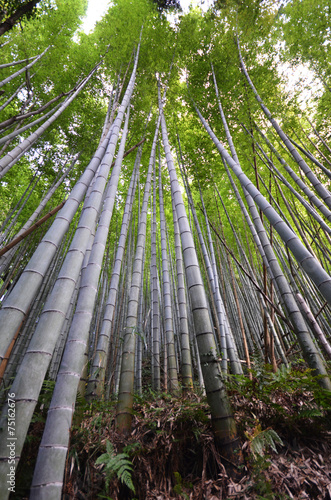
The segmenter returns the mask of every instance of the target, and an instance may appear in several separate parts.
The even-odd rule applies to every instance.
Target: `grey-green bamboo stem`
[[[330,209],[331,207],[331,193],[327,190],[313,173],[307,164],[295,148],[294,146],[283,131],[262,100],[257,91],[248,73],[241,54],[239,39],[237,36],[237,43],[240,62],[242,70],[249,84],[252,89],[256,99],[259,103],[261,108],[267,117],[296,162],[312,184],[315,190],[324,201]]]
[[[175,392],[179,390],[177,371],[174,338],[173,311],[172,307],[169,269],[166,238],[166,224],[164,210],[163,194],[161,170],[161,161],[159,161],[159,195],[160,217],[161,241],[162,263],[162,279],[163,291],[164,331],[166,342],[169,382],[171,392]]]
[[[131,285],[129,293],[128,306],[124,336],[121,371],[119,387],[119,391],[116,420],[119,431],[125,434],[129,433],[131,428],[133,402],[134,380],[134,369],[136,342],[136,335],[138,315],[139,295],[141,283],[142,266],[146,237],[147,214],[148,202],[150,194],[152,172],[155,159],[156,145],[159,128],[160,118],[158,118],[156,129],[153,141],[145,187],[144,196],[139,223],[136,250],[133,269]]]
[[[204,127],[210,136],[221,155],[237,176],[245,191],[258,205],[284,241],[292,251],[302,267],[313,280],[316,284],[321,292],[328,297],[331,303],[331,279],[320,265],[302,244],[300,240],[279,216],[269,203],[247,177],[243,172],[239,164],[232,159],[215,135],[195,104],[194,105]],[[265,251],[271,252],[268,260],[274,277],[282,296],[302,349],[308,363],[317,373],[323,375],[320,383],[327,388],[331,388],[331,383],[329,379],[322,359],[313,342],[297,305],[286,280],[274,255],[259,217],[254,217],[254,222],[258,223],[261,231],[257,230],[260,238],[266,239],[261,241]],[[250,200],[248,197],[248,204]]]
[[[170,179],[171,191],[174,199],[180,232],[182,245],[187,284],[190,297],[194,323],[200,357],[200,363],[202,370],[208,402],[211,410],[212,424],[216,439],[222,447],[222,451],[225,455],[232,456],[237,440],[236,427],[223,381],[221,372],[217,357],[217,350],[207,304],[207,300],[193,239],[188,220],[170,149],[165,119],[161,107],[162,129],[162,137]]]

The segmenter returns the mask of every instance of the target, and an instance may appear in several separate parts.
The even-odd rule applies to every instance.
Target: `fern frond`
[[[267,429],[269,430],[264,431],[264,436],[266,444],[271,447],[273,451],[277,452],[276,443],[283,445],[283,443],[281,439],[277,433],[272,429]]]
[[[251,450],[254,456],[258,456],[259,455],[263,456],[265,452],[266,448],[270,447],[273,451],[277,452],[276,444],[284,445],[282,441],[278,434],[272,429],[267,429],[262,431],[259,425],[255,430],[254,435],[250,437],[250,444]]]
[[[130,462],[130,464],[121,463],[121,464],[118,470],[118,474],[121,474],[123,470],[127,470],[131,472],[133,469]]]
[[[115,455],[118,460],[127,460],[131,463],[129,459],[129,455],[126,453],[122,453]]]
[[[126,470],[119,474],[118,477],[122,483],[126,485],[129,489],[135,493],[135,489],[132,481],[131,474],[131,473]]]
[[[97,458],[96,462],[95,463],[96,465],[105,464],[109,458],[109,457],[108,453],[105,453],[103,454]]]
[[[129,455],[126,453],[115,454],[113,445],[107,440],[106,445],[107,452],[103,454],[96,460],[96,464],[105,464],[106,480],[106,485],[108,485],[111,478],[116,475],[119,480],[135,493],[135,489],[133,484],[131,475],[133,471],[132,463],[129,459]]]
[[[114,455],[114,448],[112,444],[111,444],[109,440],[107,440],[106,443],[106,447],[107,453],[112,455],[113,453]]]
[[[311,418],[323,416],[323,413],[320,409],[316,408],[306,408],[302,410],[297,414],[298,419],[299,418]]]

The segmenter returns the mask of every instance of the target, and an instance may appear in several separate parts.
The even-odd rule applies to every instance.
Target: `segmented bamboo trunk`
[[[1,151],[2,153],[6,149],[13,139],[39,123],[45,120],[57,111],[61,107],[61,103],[57,105],[49,111],[38,118],[21,127],[20,126],[20,122],[18,122],[13,132],[11,132],[4,136],[0,139],[0,145],[5,144]],[[9,163],[1,172],[1,177],[3,177],[8,170],[17,162],[15,161]]]
[[[49,45],[42,53],[34,58],[33,57],[33,61],[24,67],[17,71],[12,74],[0,82],[0,88],[2,87],[21,74],[27,71],[28,70],[46,54],[51,47],[51,45]]]
[[[176,260],[177,286],[177,290],[179,314],[179,334],[181,345],[181,365],[182,381],[184,390],[193,388],[192,364],[190,343],[188,322],[187,315],[186,284],[185,286],[183,263],[179,230],[176,209],[174,203],[174,198],[172,198],[174,229]]]
[[[138,343],[136,351],[135,369],[135,390],[138,394],[142,394],[142,371],[143,351],[143,347],[146,346],[146,335],[145,329],[143,326],[143,319],[144,297],[143,287],[144,281],[145,258],[143,259],[142,276],[141,285],[139,297],[138,324]]]
[[[331,178],[331,173],[329,169],[327,169],[324,165],[319,162],[309,150],[302,147],[295,141],[291,138],[290,139],[290,140],[297,149],[298,149],[325,173],[330,180]],[[328,164],[331,164],[331,163],[320,150],[317,146],[316,146],[310,141],[316,148],[319,153]],[[298,137],[296,133],[294,134]]]
[[[92,191],[83,208],[78,227],[53,289],[49,296],[26,354],[11,389],[15,394],[17,399],[16,408],[16,420],[18,428],[17,434],[16,459],[16,465],[19,459],[28,428],[49,363],[53,354],[54,348],[63,325],[72,294],[82,266],[84,256],[91,232],[94,228],[114,153],[123,116],[132,94],[134,83],[139,51],[138,51],[132,75],[116,119],[112,128],[105,158],[97,175]],[[0,457],[7,457],[5,425],[3,425],[0,437]],[[7,472],[5,461],[0,461],[0,477],[3,481]],[[6,418],[7,407],[5,406],[0,420],[4,422]],[[44,262],[37,262],[36,266],[43,266],[43,276],[47,268]],[[32,279],[36,274],[41,279],[37,271],[32,268]],[[104,147],[100,147],[101,151],[103,157]],[[95,168],[99,163],[99,158],[95,163]],[[29,297],[31,302],[35,297]],[[0,313],[7,313],[5,309]],[[55,488],[55,495],[59,491]],[[14,310],[17,311],[17,302]],[[13,298],[13,293],[8,297]],[[86,190],[87,185],[82,189]]]
[[[160,335],[161,337],[160,328],[161,324],[160,319],[159,288],[159,284],[157,262],[157,235],[156,212],[156,187],[155,164],[154,162],[153,173],[153,218],[151,228],[151,262],[150,266],[151,280],[151,300],[152,304],[151,321],[152,345],[151,344],[152,360],[152,387],[156,392],[160,392],[161,388],[161,377],[160,354]]]
[[[286,244],[290,248],[300,264],[307,273],[315,282],[321,292],[331,304],[331,279],[325,271],[304,246],[299,239],[281,218],[278,214],[252,183],[243,172],[238,162],[234,161],[217,138],[195,104],[194,105],[196,110],[203,125],[213,141],[221,155],[237,176],[244,190],[245,196],[248,192],[247,200],[251,209],[255,212],[254,223],[258,224],[259,230],[257,230],[265,252],[269,251],[269,256],[268,260],[275,280],[282,296],[290,317],[295,329],[304,355],[309,365],[319,374],[323,376],[320,380],[321,385],[328,389],[331,389],[331,383],[327,375],[324,363],[310,336],[298,307],[271,247],[262,224],[258,213],[254,204],[254,200],[269,220]]]
[[[15,236],[14,238],[15,240],[21,236],[23,237],[24,233],[31,227],[36,219],[41,213],[47,203],[60,185],[67,176],[74,166],[77,160],[79,155],[72,161],[71,164],[59,178],[51,187],[40,203],[36,210],[31,215],[27,221]],[[0,257],[0,276],[6,271],[8,266],[16,251],[15,247],[12,248],[14,249],[8,250],[6,254]],[[9,243],[14,245],[14,240]]]
[[[161,168],[161,163],[159,160],[159,195],[160,217],[161,241],[162,263],[162,279],[163,291],[164,331],[166,347],[167,365],[169,381],[170,391],[175,392],[179,390],[177,371],[174,337],[174,333],[173,314],[171,298],[170,277],[168,263],[168,259],[166,237],[166,224],[164,212],[163,194]]]
[[[134,390],[134,368],[136,344],[139,297],[141,282],[142,266],[146,237],[147,214],[148,202],[150,194],[152,172],[155,160],[156,145],[159,128],[160,119],[158,119],[151,152],[145,187],[138,232],[136,250],[133,268],[132,278],[128,301],[128,308],[124,336],[120,379],[116,421],[119,432],[126,434],[130,433],[131,427]]]
[[[233,458],[233,454],[237,441],[236,427],[223,381],[221,372],[217,357],[217,350],[209,314],[205,291],[193,239],[179,185],[170,149],[164,115],[161,107],[161,115],[162,137],[170,179],[171,190],[176,210],[181,238],[187,284],[191,302],[192,311],[200,358],[200,362],[208,401],[211,410],[212,424],[216,439],[222,448],[222,453]],[[161,102],[159,97],[160,108]]]
[[[66,204],[57,215],[55,220],[43,239],[37,248],[15,287],[4,302],[0,314],[0,357],[2,358],[14,334],[34,299],[42,282],[44,276],[64,235],[67,231],[72,220],[86,192],[88,186],[92,180],[105,152],[109,140],[109,136],[98,149],[95,155],[70,194]]]
[[[89,188],[92,184],[93,179],[107,148],[114,129],[118,133],[120,124],[133,88],[135,71],[134,70],[117,117],[116,129],[114,125],[109,131],[101,146],[97,150],[92,160],[71,192],[65,205],[58,214],[51,227],[36,250],[34,254],[21,276],[15,288],[4,302],[0,314],[0,359],[1,359],[18,327],[24,317],[38,290],[44,276],[59,244],[67,231],[72,220],[77,211],[80,204]],[[115,132],[113,139],[117,136]],[[116,147],[114,143],[112,147]]]
[[[314,204],[323,215],[331,222],[331,212],[322,202],[306,185],[302,180],[290,167],[277,151],[271,143],[258,127],[256,126],[257,130],[279,162],[289,174],[306,195],[312,204]],[[268,157],[267,160],[268,166],[272,168],[277,174],[282,182],[296,197],[306,209],[329,234],[331,230],[329,227],[314,209],[292,186],[270,160]],[[264,156],[266,156],[263,150],[257,142],[257,144]]]
[[[218,150],[238,178],[242,185],[252,197],[254,201],[261,209],[282,239],[292,252],[294,256],[303,269],[316,285],[320,292],[325,298],[330,305],[331,303],[331,278],[322,267],[303,245],[300,240],[282,219],[261,193],[257,189],[248,178],[236,162],[231,157],[217,138],[214,133],[197,108],[196,109],[203,125],[206,129]]]
[[[330,209],[331,207],[331,193],[325,188],[306,163],[283,131],[276,120],[272,116],[269,110],[264,104],[248,74],[245,64],[242,57],[239,43],[239,39],[237,36],[237,43],[241,68],[253,92],[263,111],[269,120],[279,136],[301,169],[305,174],[314,187],[315,190],[324,201]]]
[[[39,56],[33,56],[31,57],[26,59],[15,61],[13,61],[9,63],[1,64],[0,67],[2,69],[8,67],[15,66],[20,64],[27,63],[30,61],[34,60],[34,59]]]
[[[110,339],[113,327],[115,308],[117,300],[123,258],[125,250],[128,229],[130,221],[137,178],[137,171],[139,167],[141,152],[139,149],[135,163],[127,196],[123,217],[121,230],[114,264],[111,279],[109,292],[106,304],[95,354],[92,361],[91,373],[89,379],[86,392],[86,399],[93,399],[96,397],[101,397],[104,391],[104,387],[105,375]]]
[[[227,370],[227,349],[225,329],[225,320],[223,312],[223,306],[220,294],[215,282],[217,278],[214,273],[202,232],[190,191],[187,177],[183,169],[181,169],[185,187],[189,201],[192,214],[199,240],[200,245],[211,290],[211,295],[214,296],[215,300],[216,313],[217,317],[215,322],[218,323],[219,337],[219,341],[221,353],[221,365],[222,369],[226,374]]]
[[[83,273],[74,317],[70,329],[47,418],[42,440],[40,445],[32,483],[30,499],[38,499],[46,498],[51,499],[61,498],[65,463],[69,440],[71,423],[74,410],[78,387],[85,360],[85,354],[101,268],[118,185],[128,128],[129,115],[128,111],[117,158],[111,176],[106,193],[103,207],[86,269]],[[103,168],[104,163],[111,164],[112,158],[108,158],[106,154],[101,166]]]
[[[24,83],[20,85],[16,90],[0,107],[0,112],[8,106],[22,89],[25,85],[25,83]]]
[[[4,176],[4,169],[10,165],[14,165],[21,155],[22,151],[26,152],[40,137],[44,132],[62,113],[82,90],[97,70],[101,64],[101,61],[93,69],[87,77],[80,83],[75,91],[60,106],[58,110],[42,125],[34,132],[30,136],[25,139],[17,146],[0,160],[0,177]]]

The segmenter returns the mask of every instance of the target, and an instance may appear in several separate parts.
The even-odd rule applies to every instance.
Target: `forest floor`
[[[129,499],[149,500],[184,499],[191,500],[244,499],[302,499],[331,500],[331,426],[328,409],[330,402],[325,399],[329,396],[318,390],[318,398],[311,389],[309,374],[294,382],[289,376],[285,383],[293,388],[289,391],[283,390],[282,382],[271,377],[268,384],[255,378],[230,385],[229,390],[244,458],[244,465],[233,464],[237,474],[227,474],[227,462],[216,449],[212,432],[208,406],[205,398],[197,392],[175,397],[165,393],[157,395],[151,391],[135,398],[132,434],[126,438],[116,432],[115,421],[116,402],[95,402],[81,407],[76,417],[80,422],[72,431],[65,476],[64,500]],[[41,418],[36,418],[30,430],[30,438],[21,461],[25,474],[32,468],[44,424]],[[101,464],[96,461],[101,454],[105,463]],[[20,500],[28,498],[21,489]]]

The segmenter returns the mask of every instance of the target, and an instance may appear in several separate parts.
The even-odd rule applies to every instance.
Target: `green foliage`
[[[280,52],[281,58],[294,67],[303,67],[305,73],[309,73],[308,68],[314,77],[311,101],[315,106],[317,123],[321,123],[323,133],[329,133],[329,124],[325,117],[330,108],[331,56],[331,34],[330,30],[331,14],[330,2],[326,0],[293,0],[286,3],[286,5],[280,12],[275,33],[280,41],[283,48]],[[301,93],[308,86],[304,81],[301,87]],[[303,100],[307,101],[307,95]]]
[[[89,35],[80,32],[80,24],[87,5],[87,0],[56,0],[51,11],[41,11],[39,19],[30,19],[2,49],[2,63],[37,55],[51,43],[51,49],[35,67],[32,81],[34,99],[33,110],[61,92],[67,92],[105,55],[104,63],[96,76],[59,119],[54,127],[46,132],[27,156],[12,169],[1,183],[0,219],[3,220],[19,199],[36,171],[43,176],[27,206],[16,223],[20,226],[40,200],[64,165],[64,159],[82,150],[78,167],[66,184],[59,189],[53,201],[59,202],[72,187],[81,172],[87,165],[97,145],[111,88],[119,74],[123,82],[122,96],[132,68],[132,55],[137,46],[142,27],[142,39],[136,86],[131,105],[133,110],[130,131],[131,145],[140,139],[149,109],[155,112],[146,133],[149,142],[157,107],[155,72],[159,75],[163,84],[167,82],[170,64],[173,60],[165,109],[173,150],[177,145],[176,131],[181,139],[184,163],[188,173],[195,203],[199,203],[198,180],[202,188],[209,215],[219,224],[219,219],[224,220],[225,238],[235,247],[234,236],[214,192],[214,183],[218,186],[234,227],[242,228],[241,216],[219,157],[193,111],[186,87],[187,79],[192,94],[219,138],[226,141],[219,114],[210,66],[213,61],[223,106],[244,170],[253,180],[251,139],[239,128],[242,122],[250,129],[254,121],[263,122],[258,104],[248,90],[238,66],[238,56],[234,39],[235,31],[239,31],[244,57],[254,83],[272,111],[283,118],[288,128],[298,126],[296,102],[288,107],[276,68],[276,47],[273,43],[277,3],[270,0],[219,0],[215,8],[204,14],[197,8],[171,22],[159,12],[151,0],[114,0],[104,18]],[[301,407],[293,403],[293,420],[320,418],[330,408],[329,394],[321,390],[311,372],[282,367],[274,374],[269,368],[256,366],[252,381],[245,377],[229,377],[228,388],[251,401],[261,401],[278,416],[286,416],[286,410],[274,396],[281,395],[293,396],[307,392],[309,396]],[[325,77],[329,76],[327,65],[330,61],[330,10],[325,0],[315,3],[310,0],[292,0],[280,16],[288,57],[309,63]],[[200,401],[173,401],[170,395],[150,392],[136,398],[136,403],[144,406],[144,421],[156,434],[164,432],[160,421],[172,405],[181,428],[189,427],[198,442],[209,420],[205,404]],[[131,457],[140,453],[140,443],[129,444],[118,456],[108,440],[106,452],[96,462],[105,465],[107,484],[114,475],[133,491]],[[86,439],[94,433],[94,453],[99,453],[105,430],[112,418],[110,405],[100,401],[90,406],[79,400],[81,408],[90,416],[89,426],[81,431]],[[268,447],[275,450],[280,438],[276,432],[257,424],[251,434],[247,434],[256,463]],[[4,119],[20,112],[26,102],[26,96],[23,92],[4,111]],[[54,385],[53,381],[43,388],[38,406],[48,409]],[[125,193],[133,159],[125,160],[120,197]],[[6,100],[20,84],[26,84],[24,74],[6,87]],[[167,220],[172,221],[169,185],[164,186]],[[185,496],[185,486],[178,471],[175,475],[175,492]],[[148,161],[148,148],[144,148],[142,163],[141,185],[145,175],[144,169]],[[324,96],[323,113],[327,118],[331,103]],[[294,20],[301,26],[302,34],[292,29]],[[1,78],[5,78],[11,70],[1,69]],[[116,240],[115,231],[110,231],[111,244]],[[163,407],[155,407],[155,399],[161,399]],[[258,169],[262,176],[266,169],[259,164]],[[157,1],[159,6],[172,3]],[[144,341],[143,333],[135,331]],[[120,222],[121,209],[116,213]],[[12,146],[23,138],[24,133]]]
[[[257,500],[275,500],[275,494],[272,490],[272,487],[269,480],[267,480],[264,473],[269,467],[271,463],[265,456],[257,456],[255,461],[253,465],[252,476],[254,483],[254,492],[258,493]]]
[[[17,13],[21,9],[29,4],[31,0],[0,0],[0,22],[2,23],[9,19],[13,15]],[[36,4],[31,6],[28,5],[29,8],[26,13],[22,14],[18,19],[15,24],[18,22],[22,23],[27,20],[34,18],[38,18],[41,14],[42,11],[52,8],[52,0],[41,0],[36,2]]]
[[[142,449],[141,444],[142,443],[137,442],[135,443],[133,443],[129,444],[123,448],[123,452],[129,454],[127,455],[133,456],[140,453]]]
[[[285,446],[282,440],[276,432],[270,428],[263,430],[260,423],[256,422],[255,426],[251,432],[245,432],[245,435],[248,440],[248,445],[254,459],[250,461],[250,466],[252,470],[252,476],[254,487],[254,492],[258,494],[257,498],[260,500],[273,500],[276,498],[284,498],[284,496],[280,494],[275,497],[275,491],[265,473],[271,464],[269,457],[266,453],[270,448],[276,453],[278,452],[276,445]]]
[[[116,454],[114,451],[114,447],[107,439],[106,444],[106,453],[102,454],[96,461],[96,466],[101,464],[105,465],[106,480],[106,487],[108,488],[111,479],[115,476],[132,491],[135,492],[135,489],[132,480],[132,474],[133,470],[132,463],[129,459],[128,453],[124,453]]]
[[[193,402],[191,403],[187,403],[183,409],[180,416],[180,420],[185,421],[189,421],[200,422],[206,425],[209,421],[209,417],[201,406],[201,405]],[[194,433],[194,429],[192,429],[193,431]]]
[[[79,26],[87,4],[86,0],[57,0],[54,9],[44,13],[39,21],[30,20],[9,46],[2,49],[3,62],[35,55],[52,43],[52,48],[35,67],[36,71],[31,82],[39,104],[64,91],[68,91],[82,75],[86,75],[106,51],[104,64],[96,76],[57,121],[57,125],[43,135],[28,161],[22,159],[13,170],[13,177],[17,179],[18,173],[44,168],[41,189],[53,179],[54,173],[60,166],[59,160],[42,162],[48,149],[50,159],[83,151],[76,170],[70,177],[68,189],[72,188],[80,173],[86,166],[98,142],[106,109],[110,86],[128,70],[127,81],[132,67],[129,62],[143,26],[141,46],[130,131],[132,143],[141,139],[141,125],[145,122],[149,109],[157,106],[155,73],[159,74],[164,84],[173,59],[165,113],[174,126],[174,116],[180,117],[178,131],[182,142],[183,158],[192,184],[193,198],[197,202],[197,178],[201,184],[210,216],[218,223],[217,208],[214,193],[214,182],[218,185],[235,227],[240,231],[242,219],[218,154],[210,146],[210,141],[192,110],[183,76],[185,69],[194,97],[204,110],[208,110],[208,117],[218,136],[224,140],[224,132],[220,122],[210,68],[210,60],[214,65],[225,111],[236,143],[241,144],[239,153],[245,172],[251,168],[247,159],[252,153],[251,142],[237,126],[242,120],[248,127],[247,114],[257,121],[258,106],[244,85],[238,66],[237,50],[233,38],[238,16],[244,55],[252,72],[252,76],[262,96],[268,96],[268,106],[278,108],[283,101],[278,88],[279,78],[274,68],[272,46],[267,35],[272,28],[275,6],[269,1],[247,3],[235,0],[223,2],[222,8],[203,13],[199,8],[191,8],[188,14],[181,15],[171,24],[166,16],[160,14],[152,0],[117,0],[112,3],[103,20],[97,23],[95,30],[88,35],[81,32]],[[5,214],[13,203],[13,186],[11,182],[1,195],[0,215]],[[21,103],[17,98],[4,112],[9,116],[20,111]],[[165,181],[166,218],[170,221],[172,216],[168,195],[169,187]],[[225,223],[224,230],[226,238],[235,248],[235,241],[231,228]],[[176,145],[175,127],[169,127],[172,145]],[[17,82],[8,85],[8,92],[16,88]],[[25,210],[17,224],[26,219]],[[36,152],[38,150],[39,164],[35,165]],[[152,121],[147,130],[148,141],[152,125]],[[58,146],[50,151],[50,143]],[[63,186],[56,197],[63,195]],[[142,166],[147,163],[143,155]],[[32,204],[38,204],[36,196]],[[4,77],[9,73],[2,71]]]
[[[175,480],[176,483],[173,489],[173,492],[186,500],[189,500],[189,496],[187,493],[183,491],[183,488],[192,489],[193,487],[192,483],[188,483],[184,481],[183,480],[180,473],[178,472],[174,472]]]
[[[323,406],[327,399],[328,391],[323,390],[318,383],[319,376],[314,376],[311,368],[298,369],[290,364],[286,366],[282,364],[274,374],[270,365],[261,364],[251,370],[252,376],[251,381],[246,375],[229,375],[227,383],[228,387],[237,391],[242,394],[251,395],[255,395],[267,398],[271,394],[277,391],[287,392],[291,394],[297,391],[312,391]]]
[[[252,434],[245,432],[246,437],[249,439],[250,445],[250,449],[254,457],[257,458],[257,456],[263,456],[265,452],[269,447],[275,452],[277,452],[276,444],[283,446],[283,442],[276,432],[272,429],[262,430],[260,423],[254,429]]]
[[[55,381],[51,380],[44,380],[40,394],[38,400],[37,406],[31,421],[34,422],[46,422],[47,411],[50,405],[55,385]]]
[[[53,380],[44,380],[40,394],[38,402],[39,404],[47,409],[49,408],[53,393],[55,385],[55,381]]]
[[[331,18],[330,4],[328,0],[320,0],[316,1],[308,0],[291,0],[281,12],[280,21],[286,43],[286,52],[287,56],[296,62],[308,62],[321,68],[326,65],[331,56],[330,47],[331,36],[329,27]],[[293,29],[293,23],[296,23],[296,30]]]
[[[314,422],[316,432],[327,423],[327,417],[330,411],[330,393],[318,384],[319,376],[314,376],[311,369],[300,369],[290,366],[286,367],[282,365],[277,372],[273,373],[271,366],[267,366],[256,364],[252,372],[252,380],[245,376],[229,376],[225,383],[233,396],[238,395],[245,400],[241,403],[249,406],[252,417],[251,421],[255,424],[256,419],[263,422],[267,425],[278,426],[287,432],[291,429],[302,433],[309,432],[310,424]]]

